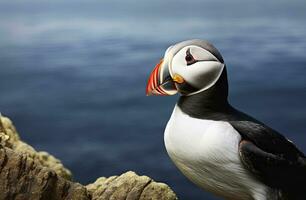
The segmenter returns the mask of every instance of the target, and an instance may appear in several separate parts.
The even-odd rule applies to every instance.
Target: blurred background
[[[302,0],[259,0],[255,1],[233,0],[191,0],[187,1],[173,0],[138,1],[134,0],[117,1],[43,0],[1,0],[0,5],[0,111],[13,120],[24,140],[39,150],[47,151],[61,159],[66,166],[72,170],[75,180],[85,184],[92,182],[99,176],[109,176],[132,170],[168,184],[172,187],[181,199],[202,199],[213,200],[217,199],[193,185],[177,170],[168,157],[163,144],[163,131],[178,97],[145,97],[145,88],[148,76],[155,65],[163,55],[166,48],[172,44],[185,39],[198,38],[209,40],[220,50],[227,64],[230,86],[230,99],[233,105],[275,128],[296,143],[299,148],[306,153],[306,2]]]

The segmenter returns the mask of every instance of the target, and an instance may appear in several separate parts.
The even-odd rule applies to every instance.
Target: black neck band
[[[185,113],[193,117],[200,118],[206,118],[213,113],[218,113],[227,112],[231,107],[228,102],[227,97],[228,99],[228,84],[226,67],[224,67],[223,71],[217,82],[210,88],[197,94],[189,96],[182,96],[179,98],[178,105],[182,110]]]

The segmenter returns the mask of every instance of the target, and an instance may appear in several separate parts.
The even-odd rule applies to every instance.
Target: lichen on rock
[[[0,115],[0,200],[4,199],[33,200],[86,200],[176,200],[177,198],[174,192],[165,183],[158,183],[146,176],[140,176],[131,171],[122,174],[118,176],[112,176],[108,178],[104,177],[98,178],[94,183],[84,186],[78,183],[71,181],[72,177],[71,172],[57,159],[46,152],[38,152],[32,147],[21,140],[17,132],[10,119]]]

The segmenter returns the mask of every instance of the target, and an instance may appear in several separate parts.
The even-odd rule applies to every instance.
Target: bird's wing
[[[276,131],[263,124],[251,121],[230,121],[231,125],[239,132],[242,137],[242,141],[240,142],[239,149],[241,159],[246,168],[266,184],[272,187],[282,189],[280,190],[285,190],[290,193],[303,190],[304,194],[303,194],[306,199],[306,159],[304,154],[290,141]]]

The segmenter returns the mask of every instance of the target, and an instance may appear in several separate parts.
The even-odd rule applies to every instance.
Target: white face
[[[208,51],[201,47],[194,45],[188,45],[179,50],[171,59],[171,55],[167,55],[171,47],[167,50],[165,58],[168,58],[170,60],[169,65],[169,70],[172,77],[178,75],[182,77],[186,83],[199,90],[187,95],[190,95],[206,90],[215,84],[219,78],[224,68],[224,64],[219,61],[215,56]]]

